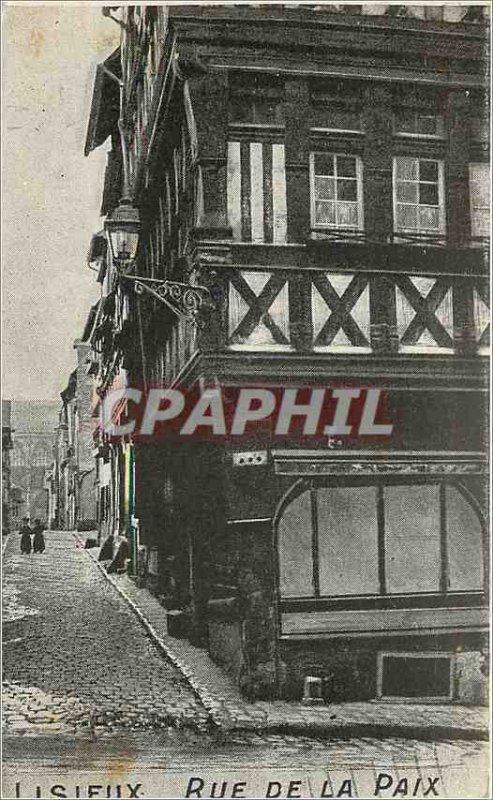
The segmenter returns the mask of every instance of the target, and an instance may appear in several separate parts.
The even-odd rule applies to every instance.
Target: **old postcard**
[[[3,251],[2,524],[3,676],[2,799],[157,798],[491,798],[489,756],[488,418],[490,218],[489,3],[177,2],[120,3],[8,0],[2,4],[3,84]]]

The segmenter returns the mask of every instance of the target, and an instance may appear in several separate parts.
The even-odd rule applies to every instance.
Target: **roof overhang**
[[[121,78],[121,65],[120,46],[106,60],[97,66],[84,152],[86,156],[105,141],[117,129],[120,106],[120,88],[118,83]]]

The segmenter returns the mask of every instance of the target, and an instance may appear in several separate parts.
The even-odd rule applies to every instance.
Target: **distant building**
[[[53,433],[57,424],[57,405],[53,403],[12,400],[12,426],[13,432],[11,458],[11,524],[14,530],[20,525],[22,517],[28,516],[32,522],[37,517],[46,523],[48,516],[48,496],[45,483],[46,470],[51,467],[53,459]]]
[[[12,504],[11,465],[12,437],[11,406],[11,400],[2,400],[2,534],[6,534],[10,532]]]
[[[54,462],[52,470],[46,477],[50,498],[51,525],[55,528],[89,530],[96,528],[97,508],[97,500],[95,492],[95,480],[96,464],[93,454],[92,427],[93,385],[88,357],[91,349],[88,343],[78,338],[73,344],[77,354],[77,366],[71,374],[66,387],[61,393],[62,404],[59,410],[54,446]]]

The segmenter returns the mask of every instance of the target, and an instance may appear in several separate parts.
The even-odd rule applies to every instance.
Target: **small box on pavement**
[[[322,695],[322,680],[320,677],[310,676],[306,676],[304,680],[304,687],[302,703],[305,705],[320,705],[324,703]]]

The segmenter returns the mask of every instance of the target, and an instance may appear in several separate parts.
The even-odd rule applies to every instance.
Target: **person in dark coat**
[[[23,523],[19,531],[21,537],[20,542],[20,550],[22,554],[30,554],[32,547],[31,537],[32,531],[29,525],[29,517],[23,518]]]
[[[114,537],[112,533],[107,538],[103,544],[100,551],[98,559],[100,561],[112,561],[114,556]]]
[[[117,552],[107,570],[108,574],[117,573],[123,573],[127,568],[129,557],[130,555],[128,543],[126,539],[121,539],[118,546]]]
[[[39,519],[35,519],[34,523],[33,532],[34,533],[33,544],[34,553],[43,553],[45,549],[44,527]]]

